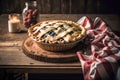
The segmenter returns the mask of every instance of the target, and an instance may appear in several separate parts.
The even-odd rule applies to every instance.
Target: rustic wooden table
[[[25,54],[24,55],[21,47],[24,40],[28,37],[26,32],[20,33],[9,33],[8,30],[8,15],[6,14],[2,14],[4,15],[0,15],[0,69],[7,70],[7,72],[16,72],[38,73],[82,73],[82,71],[81,66],[79,60],[78,62],[70,63],[52,63],[40,61],[35,60],[28,57]],[[64,19],[76,21],[83,16],[86,15],[92,18],[93,19],[97,16],[99,16],[103,18],[110,26],[114,26],[112,28],[115,30],[119,30],[119,28],[118,26],[120,25],[119,21],[120,21],[118,16],[116,15],[103,15],[85,14],[40,14],[40,21],[48,20],[53,19]]]

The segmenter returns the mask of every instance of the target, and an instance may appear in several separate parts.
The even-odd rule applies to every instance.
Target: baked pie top
[[[62,43],[66,43],[78,40],[82,38],[85,34],[86,31],[84,27],[79,24],[76,23],[72,21],[62,20],[50,20],[48,21],[44,21],[37,24],[33,26],[28,29],[29,36],[33,39],[38,42],[50,43],[52,44],[56,43],[54,44],[58,43],[58,44]]]

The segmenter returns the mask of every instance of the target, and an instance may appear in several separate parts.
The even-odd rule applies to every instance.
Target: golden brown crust
[[[28,29],[29,36],[34,40],[37,42],[48,43],[53,44],[57,44],[55,43],[59,44],[73,42],[80,39],[84,37],[86,33],[86,29],[82,26],[79,24],[72,21],[64,20],[47,20],[49,21],[44,21],[40,22],[33,26]],[[45,38],[42,37],[45,36]]]

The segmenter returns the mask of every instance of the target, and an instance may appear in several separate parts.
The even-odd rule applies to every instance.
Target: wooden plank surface
[[[6,71],[10,71],[9,72],[13,70],[16,71],[27,72],[31,72],[48,73],[75,73],[73,72],[77,73],[81,73],[81,67],[79,62],[71,63],[51,63],[39,61],[32,59],[28,57],[24,54],[23,55],[22,48],[23,47],[21,47],[24,40],[28,37],[26,32],[20,33],[9,33],[7,27],[8,27],[7,22],[8,24],[8,15],[1,15],[0,18],[0,32],[1,30],[0,35],[0,68],[3,69],[9,69]],[[48,16],[40,16],[43,18],[40,18],[41,20],[49,17],[50,20],[50,17]],[[52,16],[51,17],[52,19]]]
[[[30,58],[23,54],[22,49],[21,47],[24,40],[28,37],[26,32],[18,33],[9,33],[7,28],[8,26],[8,15],[6,14],[0,16],[0,69],[8,69],[8,72],[13,71],[13,70],[17,72],[17,71],[26,72],[30,72],[47,73],[80,73],[82,72],[80,63],[79,62],[71,63],[51,63],[45,62],[34,60]],[[53,19],[60,19],[76,21],[80,18],[85,15],[85,14],[40,14],[40,21],[48,20]],[[99,16],[103,18],[114,30],[119,30],[119,25],[120,25],[118,16],[114,15],[100,15],[90,14],[86,14],[88,16],[92,18],[93,19],[97,16]]]
[[[67,20],[78,21],[81,17],[86,16],[90,17],[93,21],[96,17],[99,17],[103,19],[112,29],[116,31],[120,31],[119,24],[120,26],[120,16],[116,15],[108,14],[43,14],[45,15],[40,14],[40,19],[41,21],[55,19],[60,19]]]
[[[76,51],[77,51],[83,46],[78,46],[68,50],[69,51],[66,51],[62,52],[64,51],[60,52],[51,52],[43,49],[36,44],[31,38],[27,38],[23,43],[22,47],[23,51],[25,54],[26,55],[29,57],[31,57],[31,58],[36,60],[48,62],[59,63],[69,63],[78,62],[79,60],[77,56]]]

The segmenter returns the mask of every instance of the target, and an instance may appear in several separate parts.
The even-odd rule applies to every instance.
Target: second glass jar
[[[30,2],[26,2],[25,5],[26,6],[23,10],[22,15],[23,13],[23,24],[25,28],[29,28],[29,27],[34,25],[35,24],[39,21],[39,10],[37,6],[37,2],[35,1],[28,1]]]

